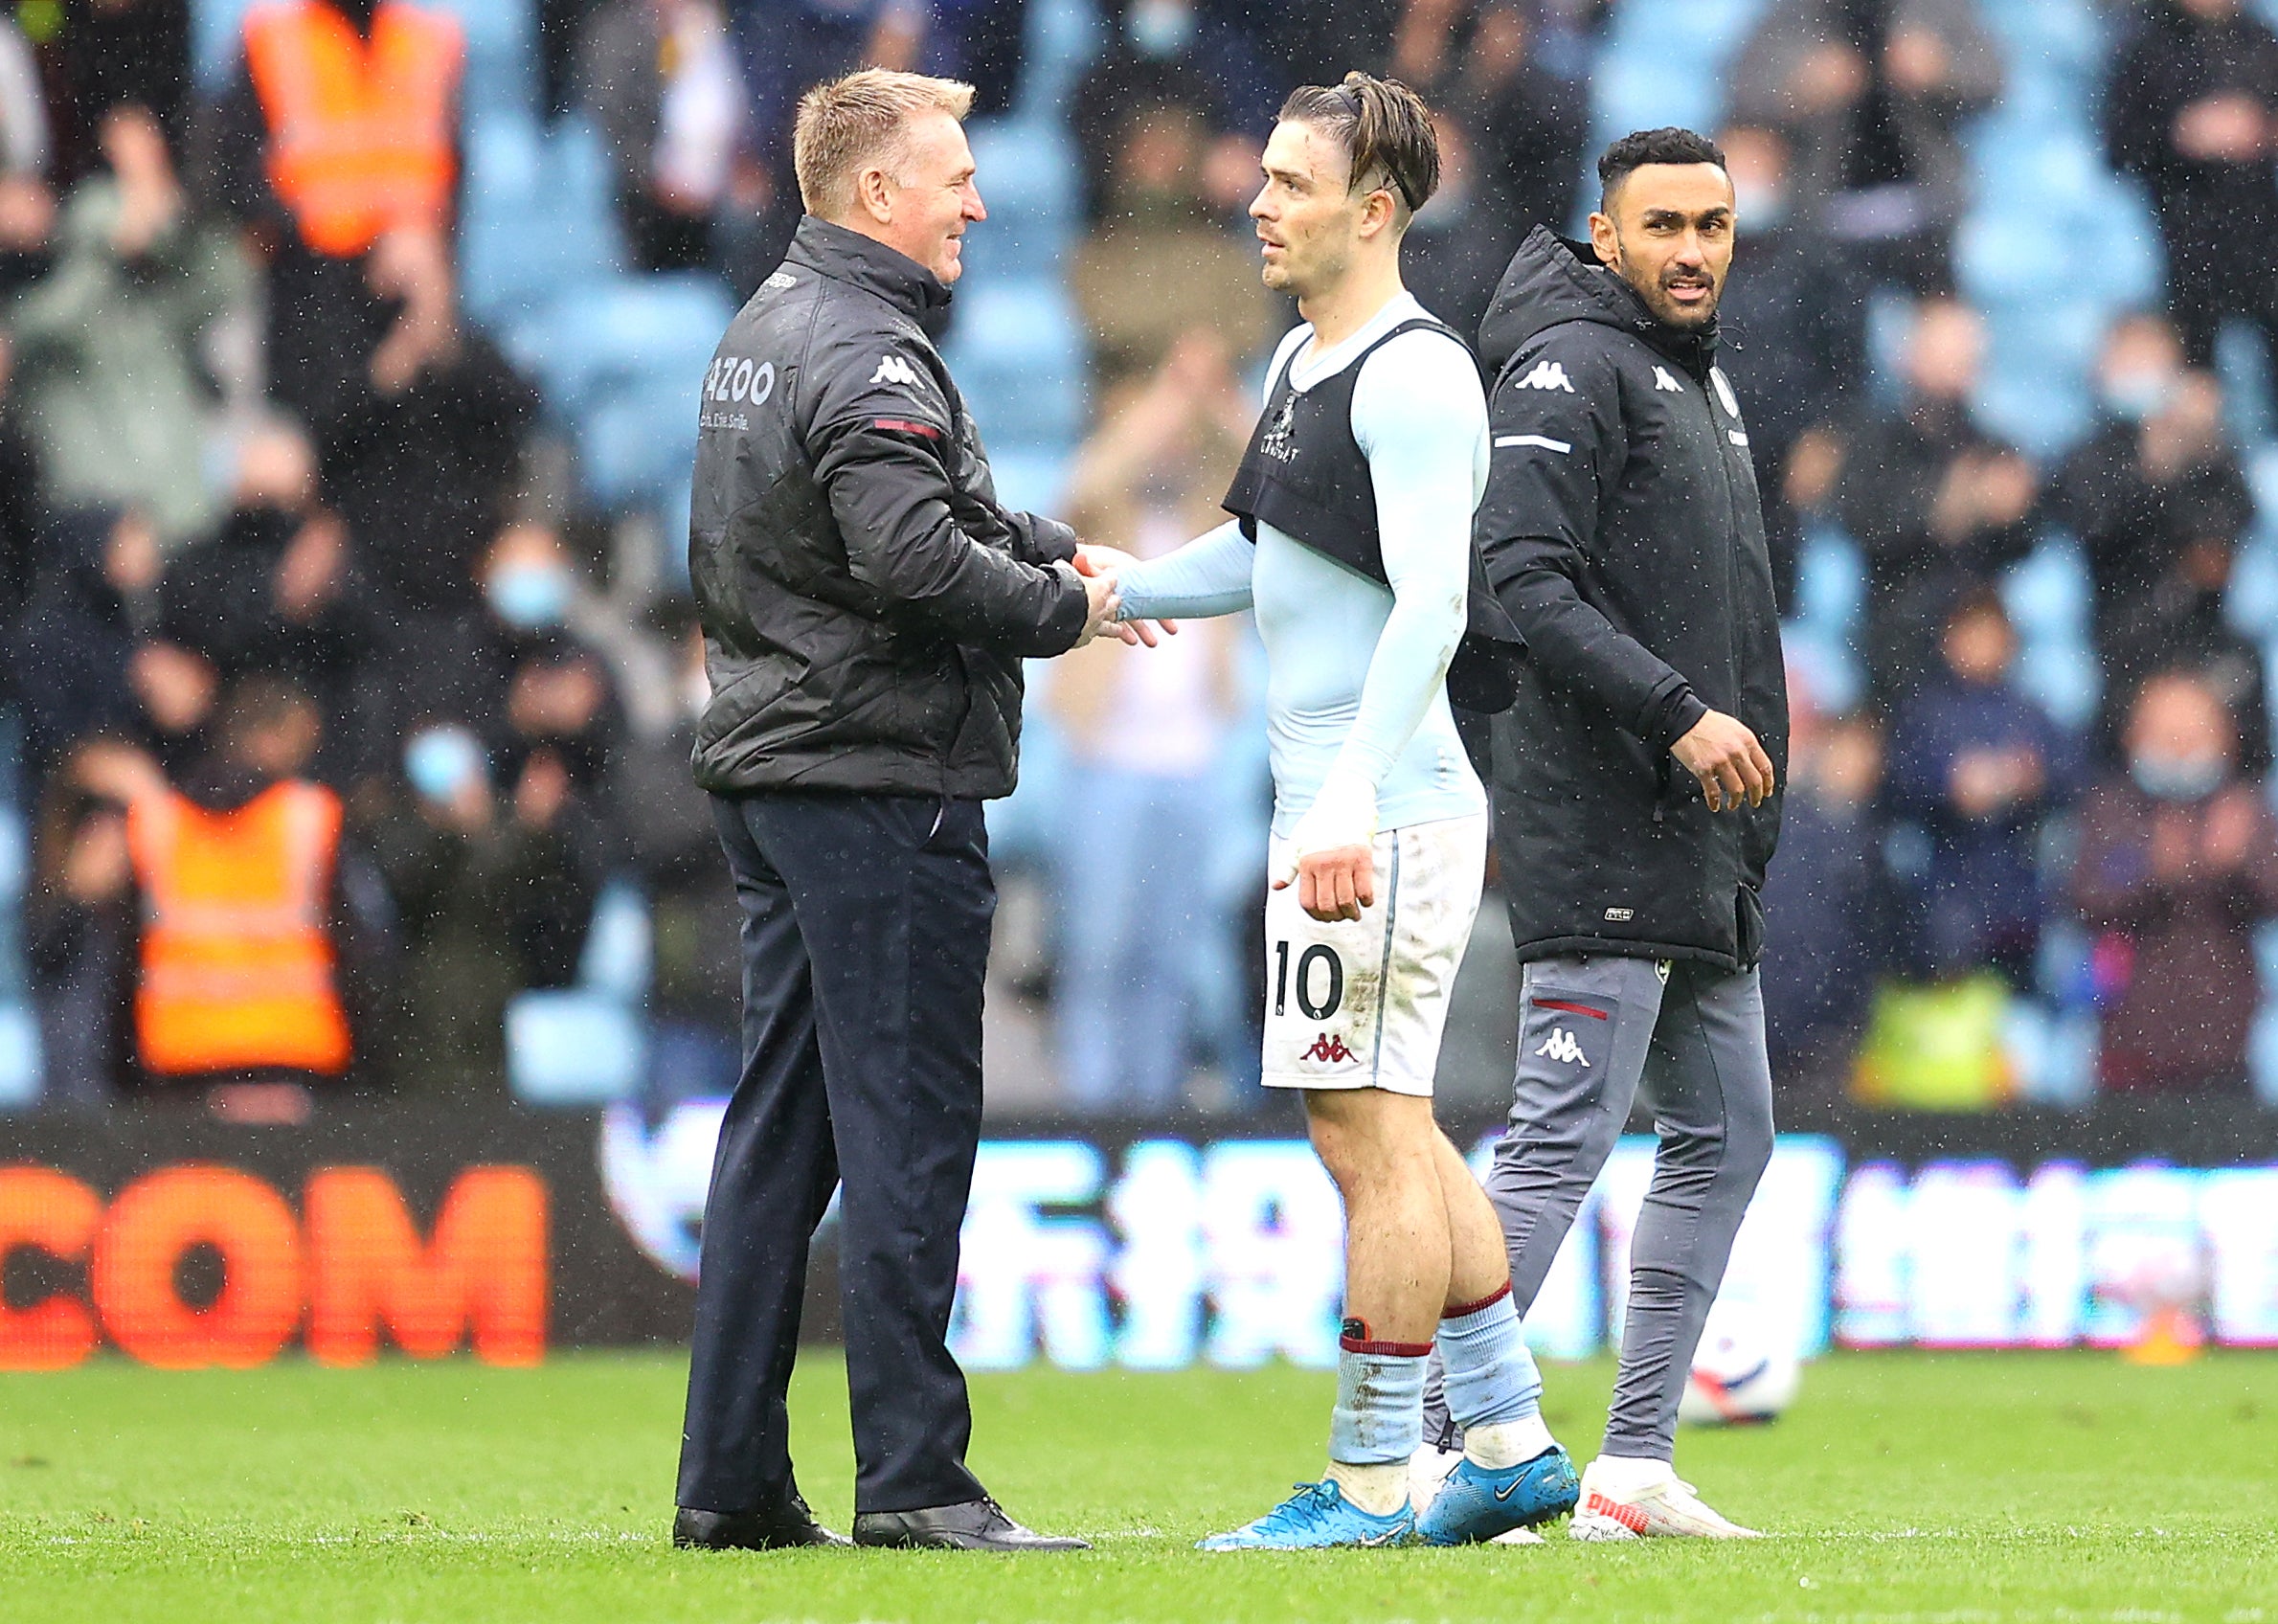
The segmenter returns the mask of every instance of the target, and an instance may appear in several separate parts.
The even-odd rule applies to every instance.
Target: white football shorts
[[[1266,1086],[1301,1089],[1376,1088],[1418,1096],[1431,1096],[1452,991],[1481,899],[1488,823],[1484,813],[1384,831],[1375,840],[1374,901],[1356,921],[1317,921],[1300,908],[1298,883],[1269,892],[1266,907],[1266,999],[1262,1072]],[[1271,844],[1270,872],[1279,872],[1290,844],[1276,837]]]

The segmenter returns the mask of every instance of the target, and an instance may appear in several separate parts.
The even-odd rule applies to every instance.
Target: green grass
[[[1319,1465],[1330,1385],[1307,1372],[990,1376],[975,1381],[978,1469],[1017,1516],[1098,1542],[1085,1557],[1011,1559],[930,1553],[674,1554],[665,1545],[683,1370],[674,1358],[567,1357],[532,1372],[398,1363],[348,1373],[293,1364],[251,1373],[161,1374],[113,1361],[60,1374],[0,1376],[0,1620],[212,1621],[702,1621],[766,1619],[958,1621],[1533,1619],[1982,1621],[2201,1619],[2278,1624],[2278,1357],[2233,1354],[2161,1371],[2079,1355],[1835,1357],[1811,1368],[1797,1409],[1770,1430],[1682,1435],[1679,1461],[1715,1505],[1780,1536],[1757,1545],[1590,1546],[1554,1534],[1546,1546],[1204,1557],[1187,1548],[1197,1535],[1251,1517]],[[842,1527],[851,1496],[843,1387],[833,1362],[810,1358],[796,1392],[797,1446],[809,1497]],[[1550,1419],[1580,1457],[1590,1453],[1610,1371],[1594,1365],[1548,1367]]]

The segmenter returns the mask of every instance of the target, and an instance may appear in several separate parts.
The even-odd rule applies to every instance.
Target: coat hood
[[[1697,332],[1672,328],[1655,319],[1629,284],[1602,266],[1590,245],[1562,238],[1546,227],[1537,226],[1520,245],[1496,290],[1477,335],[1480,357],[1498,373],[1522,346],[1547,328],[1575,321],[1590,321],[1633,334],[1682,366],[1696,377],[1704,377],[1716,355],[1717,332],[1714,321]]]

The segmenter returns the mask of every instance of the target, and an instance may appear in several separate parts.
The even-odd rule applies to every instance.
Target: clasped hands
[[[1156,647],[1162,635],[1175,635],[1178,629],[1176,620],[1117,620],[1121,600],[1116,582],[1116,571],[1138,560],[1120,549],[1081,543],[1071,562],[1078,575],[1084,577],[1088,603],[1086,625],[1075,645],[1080,647],[1101,635],[1114,636],[1129,645]]]

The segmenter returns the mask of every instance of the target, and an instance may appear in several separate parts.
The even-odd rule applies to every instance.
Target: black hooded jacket
[[[932,338],[949,304],[947,288],[914,261],[861,235],[809,216],[801,222],[786,259],[733,322],[704,380],[688,554],[712,691],[692,750],[697,782],[720,794],[792,789],[996,798],[1015,787],[1024,658],[1051,656],[1073,646],[1086,620],[1086,592],[1071,563],[1074,533],[1057,523],[1001,508],[975,426]]]
[[[1680,333],[1657,323],[1630,288],[1582,249],[1538,228],[1515,255],[1480,329],[1480,353],[1499,375],[1490,402],[1491,474],[1475,524],[1489,577],[1529,647],[1515,705],[1495,722],[1494,790],[1501,868],[1522,959],[1596,953],[1703,959],[1734,970],[1754,964],[1762,944],[1761,891],[1779,829],[1778,795],[1757,809],[1713,814],[1669,748],[1712,708],[1735,715],[1756,733],[1785,784],[1788,715],[1776,605],[1750,452],[1730,383],[1714,365],[1715,332]]]

